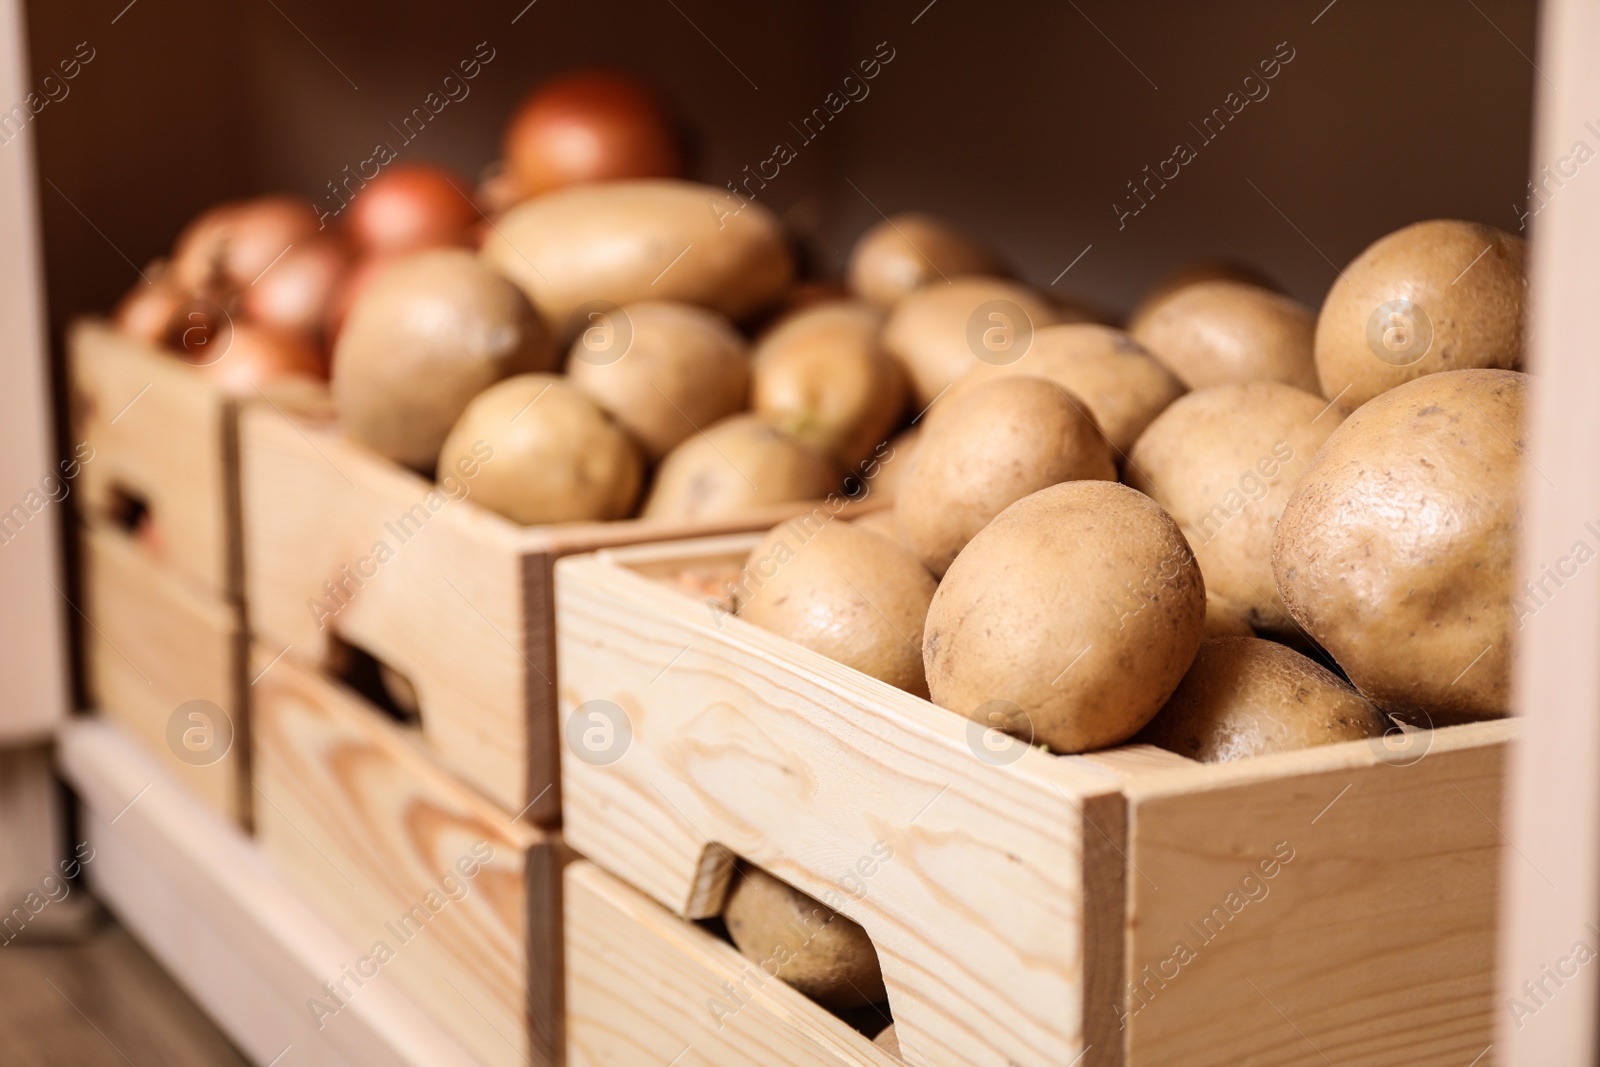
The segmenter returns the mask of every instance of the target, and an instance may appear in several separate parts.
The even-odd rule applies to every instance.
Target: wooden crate
[[[766,976],[723,940],[663,909],[659,904],[587,861],[577,861],[566,869],[565,900],[567,1067],[660,1067],[670,1063],[714,1067],[838,1067],[889,1067],[900,1061],[803,995]],[[744,990],[742,1005],[729,996],[729,987]]]
[[[149,556],[122,530],[92,522],[81,528],[80,546],[83,571],[82,665],[89,704],[121,724],[212,809],[247,826],[249,809],[249,740],[244,669],[245,639],[237,607],[177,576]],[[212,759],[203,749],[204,743],[222,744],[222,722],[211,723],[212,735],[188,734],[201,750],[186,761],[177,754],[187,731],[208,727],[178,710],[194,700],[219,708],[228,721],[232,741],[219,757]],[[190,711],[210,716],[210,709],[198,705]],[[175,714],[181,719],[175,733],[172,724]]]
[[[756,539],[746,536],[613,550],[560,562],[555,570],[562,714],[583,724],[620,713],[629,744],[594,762],[563,750],[564,832],[571,846],[687,919],[718,914],[735,852],[860,922],[876,943],[906,1061],[920,1064],[1131,1065],[1318,1064],[1466,1065],[1489,1045],[1502,766],[1512,724],[1492,722],[1423,733],[1426,757],[1411,764],[1376,743],[1355,742],[1228,765],[1202,765],[1144,746],[1078,758],[1021,747],[1010,764],[982,758],[984,737],[968,721],[716,610],[675,580],[735,572]],[[856,866],[878,844],[893,850],[886,863]]]
[[[204,807],[127,733],[108,720],[78,717],[61,730],[57,754],[60,770],[78,796],[81,867],[89,886],[254,1063],[327,1067],[478,1067],[478,1063],[384,976],[356,990],[335,1017],[318,1019],[307,1006],[361,952],[294,893],[245,835]]]
[[[560,1038],[560,872],[564,851],[558,836],[508,816],[437,765],[419,739],[352,691],[292,661],[257,647],[254,668],[264,671],[254,690],[257,836],[261,846],[292,882],[372,961],[363,968],[387,973],[484,1064],[556,1064]]]
[[[643,520],[523,528],[470,502],[470,478],[465,499],[449,500],[433,483],[341,437],[329,421],[292,420],[276,409],[258,406],[241,414],[243,512],[248,553],[245,584],[253,631],[265,646],[321,668],[334,660],[340,640],[356,645],[409,678],[421,707],[422,733],[441,760],[506,809],[546,826],[560,818],[551,566],[558,557],[603,547],[738,530],[764,529],[818,505],[813,502],[764,508],[741,520],[694,526]]]
[[[161,568],[183,576],[196,588],[211,595],[233,599],[240,593],[235,422],[238,406],[175,355],[123,335],[101,321],[81,320],[70,328],[67,345],[72,446],[87,449],[76,486],[80,515],[105,524],[122,524],[135,506],[145,509],[146,528],[139,545]]]

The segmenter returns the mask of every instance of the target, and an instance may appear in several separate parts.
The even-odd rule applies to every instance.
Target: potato
[[[1151,744],[1202,762],[1222,762],[1346,741],[1382,737],[1388,722],[1374,706],[1327,669],[1281,644],[1253,637],[1230,637],[1202,642],[1193,664],[1167,704],[1134,740]]]
[[[904,431],[891,438],[886,449],[880,452],[875,449],[876,466],[869,465],[862,473],[871,494],[875,494],[881,499],[893,502],[898,496],[906,474],[912,465],[912,459],[921,439],[921,430],[915,427]]]
[[[1159,711],[1191,664],[1202,637],[1206,605],[1203,578],[1176,523],[1150,498],[1116,482],[1085,480],[1058,484],[1017,501],[975,536],[950,567],[930,605],[922,650],[932,701],[990,726],[1003,715],[1018,734],[1064,754],[1102,748],[1129,739]]]
[[[840,486],[840,473],[831,459],[791,439],[753,414],[734,415],[685,440],[663,459],[641,515],[646,518],[686,521],[704,521],[735,516],[764,505],[820,498]]]
[[[902,213],[872,226],[857,241],[850,254],[846,277],[851,290],[861,298],[887,307],[926,284],[970,274],[1001,275],[1006,273],[998,256],[987,247],[941,219],[918,213]]]
[[[588,397],[562,377],[532,373],[507,379],[484,391],[468,405],[439,452],[439,481],[459,474],[477,503],[523,525],[627,518],[639,494],[644,466],[635,445]]]
[[[920,562],[898,543],[851,523],[806,517],[778,525],[751,551],[740,578],[739,616],[830,658],[920,697],[928,696],[921,655],[921,636],[936,583]]]
[[[875,948],[865,931],[857,924],[755,866],[743,865],[724,905],[723,919],[736,947],[746,958],[828,1008],[845,1009],[885,1001],[887,996]]]
[[[1427,374],[1466,368],[1521,369],[1524,357],[1527,283],[1524,240],[1489,226],[1452,220],[1418,222],[1379,239],[1347,266],[1330,289],[1317,320],[1314,346],[1316,367],[1322,393],[1348,413],[1383,392]]]
[[[1522,522],[1519,488],[1523,477],[1524,411],[1527,376],[1513,371],[1465,370],[1435,373],[1385,392],[1355,411],[1328,440],[1297,486],[1279,521],[1273,544],[1273,564],[1279,590],[1293,618],[1332,655],[1360,692],[1389,713],[1435,725],[1495,717],[1508,711],[1517,604],[1513,599],[1514,552]]]
[[[1120,457],[1126,453],[1151,421],[1186,390],[1183,384],[1129,335],[1111,327],[1086,323],[1069,323],[1038,329],[1027,353],[1013,363],[976,365],[944,394],[928,413],[929,422],[963,393],[997,378],[1024,374],[1049,379],[1081,399]]]
[[[1220,596],[1207,589],[1204,635],[1206,640],[1223,637],[1243,637],[1254,636],[1254,631],[1249,622],[1247,611],[1243,606],[1228,598]]]
[[[890,507],[874,511],[850,521],[855,527],[877,534],[899,546],[894,509]]]
[[[1314,316],[1310,309],[1288,297],[1256,286],[1230,281],[1215,281],[1190,285],[1173,294],[1139,323],[1132,335],[1191,389],[1258,380],[1279,381],[1315,394],[1319,387],[1313,356]]]
[[[1081,403],[1052,381],[1020,375],[993,381],[964,395],[927,430],[901,486],[895,507],[898,538],[933,574],[943,576],[963,547],[1001,511],[1029,494],[1058,483],[1078,479],[1117,479],[1109,444]]]
[[[688,304],[649,300],[624,306],[614,313],[596,312],[594,322],[573,341],[567,366],[568,377],[635,437],[652,463],[698,430],[744,409],[749,390],[750,366],[743,338],[722,315]]]
[[[331,390],[344,432],[383,456],[420,470],[432,470],[443,441],[474,395],[511,374],[552,369],[556,355],[544,324],[517,288],[465,250],[442,249],[424,252],[395,262],[372,281],[354,302],[333,353]]]
[[[645,300],[672,300],[702,305],[738,321],[781,300],[794,281],[794,261],[777,218],[759,203],[734,201],[725,190],[683,181],[656,179],[573,186],[520,203],[504,215],[482,248],[485,259],[516,282],[559,334],[569,339],[586,326],[585,305],[595,302],[624,305]]]
[[[1124,480],[1161,504],[1179,524],[1198,559],[1208,593],[1219,595],[1242,608],[1250,626],[1274,634],[1291,633],[1295,628],[1277,591],[1271,563],[1273,530],[1297,482],[1321,446],[1344,418],[1323,399],[1278,382],[1252,382],[1204,389],[1181,397],[1151,423],[1131,452]]]
[[[769,422],[801,442],[833,456],[845,469],[854,469],[886,441],[899,421],[905,404],[907,386],[902,368],[881,347],[882,312],[865,304],[838,302],[817,305],[794,313],[760,339],[753,353],[752,408]]]
[[[884,327],[883,342],[888,351],[901,362],[910,376],[915,407],[924,409],[949,385],[982,362],[1007,363],[1022,358],[1031,346],[1034,331],[1057,322],[1064,312],[1042,296],[1019,284],[992,277],[966,276],[934,281],[903,298],[892,311]]]
[[[1203,261],[1185,266],[1166,277],[1146,293],[1128,317],[1126,330],[1133,331],[1164,303],[1178,292],[1193,285],[1215,281],[1233,281],[1273,291],[1281,291],[1280,287],[1262,271],[1247,265],[1224,261]]]

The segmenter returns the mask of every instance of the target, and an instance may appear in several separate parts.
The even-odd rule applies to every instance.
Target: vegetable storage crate
[[[245,584],[254,634],[271,651],[322,668],[339,656],[341,642],[357,646],[409,680],[421,711],[422,735],[440,760],[508,811],[547,826],[559,817],[552,564],[561,556],[612,545],[762,528],[815,506],[814,502],[771,506],[737,519],[693,525],[646,520],[522,527],[471,502],[471,477],[458,477],[453,488],[440,486],[341,437],[331,423],[294,420],[277,411],[259,407],[244,413],[241,430],[245,537],[249,546]]]
[[[744,622],[706,592],[737,572],[757,538],[745,536],[619,549],[563,561],[556,567],[566,838],[573,848],[688,920],[718,915],[737,854],[859,922],[876,945],[906,1062],[945,1065],[1230,1065],[1244,1063],[1468,1064],[1491,1044],[1493,947],[1502,838],[1496,827],[1511,722],[1493,721],[1208,766],[1143,745],[1066,758],[1021,744]]]

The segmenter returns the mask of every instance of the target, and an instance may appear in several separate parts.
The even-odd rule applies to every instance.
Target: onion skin
[[[470,245],[473,229],[481,217],[470,197],[471,186],[466,178],[446,168],[430,164],[406,164],[388,168],[365,186],[351,202],[348,229],[351,239],[363,252],[396,255],[434,247]]]
[[[204,212],[182,232],[175,248],[172,268],[176,284],[193,293],[215,293],[240,290],[254,282],[286,249],[321,237],[315,213],[308,201],[286,196],[271,196],[219,205]]]
[[[504,154],[509,172],[523,196],[535,196],[571,184],[623,179],[680,176],[683,159],[668,115],[656,96],[638,81],[613,71],[591,70],[577,72],[544,84],[527,97],[508,123],[504,140]]]
[[[113,314],[113,324],[120,332],[152,344],[166,345],[172,317],[188,297],[183,291],[164,278],[158,278],[152,281],[136,283],[120,301]]]
[[[332,241],[325,239],[296,246],[243,291],[242,307],[247,320],[260,325],[297,332],[309,338],[320,337],[341,281],[348,267],[347,255],[341,247]]]
[[[211,380],[225,393],[236,396],[251,396],[257,388],[288,377],[327,380],[327,362],[320,351],[307,339],[293,332],[253,324],[236,322],[212,343],[227,345],[221,356],[196,367],[197,371]]]
[[[342,276],[329,302],[325,324],[325,335],[328,340],[329,352],[333,349],[350,309],[363,290],[390,264],[401,257],[374,255],[360,260]]]

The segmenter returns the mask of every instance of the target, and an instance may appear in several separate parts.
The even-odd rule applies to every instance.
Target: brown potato
[[[851,290],[863,299],[888,307],[925,284],[971,274],[1002,275],[1006,273],[998,256],[986,246],[941,219],[918,213],[903,213],[873,225],[857,241],[850,254],[846,277]]]
[[[1343,416],[1323,399],[1278,382],[1252,382],[1206,389],[1183,396],[1153,421],[1134,447],[1125,476],[1127,483],[1152,497],[1175,518],[1197,556],[1209,592],[1226,598],[1243,609],[1250,626],[1277,635],[1296,629],[1279,597],[1272,569],[1273,530],[1298,481],[1321,446],[1343,421]]]
[[[432,470],[444,439],[472,399],[489,386],[511,374],[552,369],[555,355],[546,327],[516,287],[465,250],[437,248],[395,262],[369,284],[353,304],[333,352],[331,392],[345,432],[382,455],[420,470]]]
[[[912,459],[922,436],[920,428],[914,428],[903,431],[891,438],[886,449],[879,452],[875,450],[876,466],[869,466],[861,472],[871,494],[876,494],[880,499],[894,501],[899,494],[906,475],[912,465]]]
[[[887,996],[876,950],[861,926],[753,865],[743,865],[729,893],[722,916],[734,944],[745,957],[826,1007],[841,1010],[886,1000]]]
[[[439,452],[439,481],[459,473],[475,502],[523,525],[627,518],[638,496],[644,467],[635,444],[585,395],[561,376],[528,374],[510,378],[487,389],[470,403]]]
[[[1526,374],[1506,370],[1465,370],[1435,373],[1390,390],[1357,409],[1327,441],[1285,507],[1273,542],[1273,563],[1279,589],[1291,615],[1336,660],[1360,692],[1386,711],[1434,725],[1496,717],[1508,711],[1517,604],[1513,599],[1514,553],[1522,522],[1519,491],[1524,472]]]
[[[1428,374],[1465,368],[1521,369],[1524,357],[1527,284],[1524,240],[1490,226],[1454,220],[1418,222],[1383,237],[1363,251],[1333,283],[1316,322],[1314,358],[1322,392],[1348,413],[1389,389]]]
[[[997,364],[979,363],[952,385],[927,414],[925,421],[930,421],[961,395],[995,378],[1022,375],[1041,377],[1056,382],[1084,403],[1120,457],[1129,450],[1148,424],[1186,389],[1172,373],[1126,333],[1111,327],[1085,323],[1071,323],[1039,328],[1027,353],[1013,363]]]
[[[928,696],[921,655],[921,636],[936,582],[916,558],[897,543],[851,523],[806,517],[778,525],[751,551],[741,575],[738,616],[830,658],[920,697]]]
[[[927,430],[898,494],[895,510],[899,540],[936,575],[942,576],[965,545],[1005,508],[1036,491],[1061,482],[1079,479],[1117,479],[1109,444],[1081,403],[1052,381],[1020,375],[993,381],[964,395]]]
[[[1158,308],[1176,293],[1193,285],[1215,281],[1233,281],[1273,291],[1281,291],[1281,287],[1265,273],[1256,268],[1243,264],[1225,261],[1202,261],[1185,266],[1162,279],[1159,283],[1146,292],[1127,319],[1126,329],[1131,333]]]
[[[568,377],[635,437],[650,462],[655,462],[693,433],[745,408],[751,371],[743,338],[721,314],[688,304],[649,300],[624,306],[615,312],[595,312],[594,322],[573,341],[567,366]]]
[[[891,506],[869,513],[851,521],[855,527],[877,534],[899,545],[894,510]]]
[[[911,379],[914,403],[918,409],[924,408],[952,383],[982,362],[1009,363],[1021,358],[1031,346],[1034,332],[1061,319],[1064,312],[1057,305],[1022,285],[997,278],[972,275],[937,280],[906,296],[894,308],[884,327],[883,342],[888,351],[903,364]]]
[[[1246,609],[1231,599],[1218,595],[1207,589],[1204,635],[1206,640],[1224,637],[1243,637],[1254,636],[1254,630],[1250,625]]]
[[[883,313],[866,304],[838,302],[815,305],[789,316],[759,340],[753,352],[752,408],[769,422],[803,443],[832,455],[845,469],[854,469],[884,443],[899,421],[906,402],[906,381],[902,367],[883,350],[879,340]]]
[[[1192,284],[1171,295],[1140,322],[1131,335],[1161,361],[1190,389],[1259,380],[1278,381],[1315,394],[1319,387],[1313,355],[1314,313],[1289,297],[1255,286],[1228,280]]]
[[[1205,641],[1176,691],[1163,709],[1135,739],[1202,762],[1224,762],[1340,742],[1381,737],[1389,725],[1379,710],[1326,668],[1280,644],[1254,637],[1231,637]]]
[[[763,505],[820,498],[840,486],[840,473],[831,459],[788,437],[751,413],[727,418],[685,440],[662,460],[642,513],[644,518],[701,521],[732,517]]]
[[[702,305],[738,321],[781,300],[794,281],[794,262],[778,219],[760,203],[735,201],[725,190],[689,182],[661,179],[577,185],[526,201],[507,212],[486,241],[482,253],[486,260],[517,283],[562,338],[571,338],[587,325],[584,306],[597,302],[624,305],[645,300],[672,300]]]
[[[1202,637],[1206,605],[1203,578],[1176,523],[1151,499],[1119,483],[1087,480],[1056,484],[1010,506],[974,538],[949,569],[930,605],[922,652],[932,701],[987,725],[1006,720],[1018,734],[1065,754],[1101,748],[1129,739],[1157,713],[1189,668]]]

